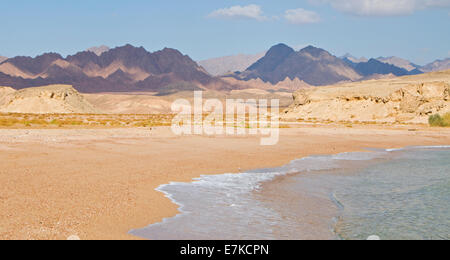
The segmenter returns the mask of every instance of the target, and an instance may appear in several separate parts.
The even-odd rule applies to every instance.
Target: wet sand
[[[415,127],[417,131],[410,131],[410,127],[354,126],[350,128],[343,126],[319,126],[302,125],[282,130],[279,144],[275,146],[260,146],[258,136],[238,137],[174,136],[168,128],[160,127],[152,130],[140,128],[120,129],[100,129],[10,130],[6,129],[0,130],[0,233],[0,239],[65,239],[71,235],[76,235],[83,239],[138,239],[127,234],[129,230],[143,227],[177,214],[177,206],[154,189],[160,185],[175,181],[186,182],[205,174],[236,173],[251,169],[273,167],[283,165],[294,159],[316,154],[332,154],[344,152],[358,151],[365,147],[382,148],[395,148],[414,145],[450,145],[450,129],[438,129]]]

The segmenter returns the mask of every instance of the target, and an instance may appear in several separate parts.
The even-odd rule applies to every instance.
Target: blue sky
[[[25,55],[33,56],[50,51],[58,52],[64,55],[72,54],[90,47],[104,44],[113,47],[130,43],[154,51],[167,47],[175,48],[197,60],[241,53],[259,53],[278,43],[285,43],[294,47],[312,45],[323,48],[338,56],[348,52],[356,56],[374,57],[383,56],[397,56],[412,60],[420,65],[450,56],[450,0],[285,0],[281,1],[255,0],[251,1],[243,0],[173,0],[87,1],[47,0],[35,1],[17,0],[15,1],[3,1],[0,19],[0,55],[7,56]]]

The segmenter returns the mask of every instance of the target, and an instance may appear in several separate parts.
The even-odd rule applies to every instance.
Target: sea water
[[[335,155],[312,156],[293,161],[283,167],[250,171],[245,173],[204,176],[189,183],[172,183],[161,186],[157,189],[180,206],[180,214],[142,229],[132,230],[131,234],[150,239],[224,239],[229,240],[252,239],[364,239],[374,234],[384,239],[450,239],[450,147],[441,147],[414,147],[405,149],[371,150],[366,152],[346,153]]]
[[[376,235],[383,239],[450,239],[450,149],[428,149],[424,148],[406,150],[397,154],[394,159],[378,164],[373,165],[363,170],[356,175],[348,178],[339,186],[335,188],[334,195],[337,201],[343,205],[339,222],[336,227],[337,234],[343,239],[364,239],[371,235]]]

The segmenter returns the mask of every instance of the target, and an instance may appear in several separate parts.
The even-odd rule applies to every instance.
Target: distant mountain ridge
[[[151,53],[147,51],[142,47],[135,47],[130,44],[105,51],[98,55],[91,51],[83,51],[63,58],[59,53],[47,53],[34,58],[21,56],[8,59],[0,63],[0,85],[10,86],[16,89],[53,84],[64,84],[73,85],[78,91],[87,93],[102,92],[151,91],[157,92],[169,85],[182,85],[186,83],[196,84],[201,88],[222,89],[228,89],[233,88],[220,79],[212,76],[208,73],[188,56],[181,53],[177,50],[168,48]]]
[[[393,56],[389,57],[379,57],[374,60],[387,64],[392,65],[398,68],[404,69],[409,72],[408,75],[413,75],[428,72],[442,71],[450,69],[450,58],[435,61],[423,66],[418,65],[408,60],[398,57]],[[349,61],[356,64],[363,61],[352,59],[350,54],[348,54],[340,58],[347,62]]]
[[[439,60],[422,67],[400,58],[394,57],[372,59],[356,58],[349,54],[339,58],[325,50],[313,46],[309,46],[298,51],[284,44],[279,44],[274,46],[265,54],[233,56],[217,59],[215,64],[223,63],[214,74],[224,74],[218,71],[230,66],[240,66],[238,72],[229,73],[221,77],[212,75],[204,68],[187,56],[175,49],[167,48],[154,52],[149,52],[142,47],[127,45],[110,49],[106,46],[95,47],[64,57],[57,53],[47,53],[34,57],[19,56],[10,58],[0,57],[0,86],[9,86],[17,89],[56,84],[72,85],[78,91],[87,93],[110,92],[133,92],[138,91],[147,92],[168,93],[201,89],[222,90],[229,90],[240,89],[250,86],[258,86],[259,78],[264,83],[270,83],[276,88],[280,88],[282,82],[290,88],[301,88],[305,86],[319,86],[360,80],[419,74],[425,72],[450,69],[450,59]],[[254,81],[250,84],[228,80],[224,77],[231,77],[238,80]],[[267,89],[269,85],[264,84],[263,88]]]
[[[412,71],[418,69],[420,69],[421,66],[415,64],[405,59],[400,58],[398,57],[393,56],[389,57],[381,57],[377,58],[378,61],[396,66],[397,67],[405,69],[408,71]]]
[[[94,53],[98,56],[99,56],[103,53],[108,51],[111,49],[107,46],[103,45],[99,46],[93,47],[87,49],[87,51],[93,52]]]
[[[416,69],[409,71],[403,68],[398,67],[391,64],[381,62],[377,59],[371,59],[366,62],[353,63],[349,60],[343,60],[348,64],[354,68],[356,72],[365,77],[369,77],[375,75],[387,75],[392,74],[396,76],[401,76],[421,74],[423,72]]]
[[[348,53],[347,54],[343,55],[345,56],[339,57],[344,60],[348,60],[354,63],[367,62],[368,60],[368,59],[364,57],[358,58],[357,58],[352,55]]]
[[[424,66],[417,65],[405,59],[393,56],[368,59],[364,57],[357,58],[350,54],[346,54],[338,58],[323,49],[309,46],[297,52],[292,48],[284,44],[279,44],[274,46],[267,52],[265,56],[258,60],[247,68],[224,76],[247,81],[254,79],[261,79],[265,82],[269,82],[274,85],[287,78],[292,80],[296,78],[304,81],[308,84],[320,86],[332,84],[344,81],[356,81],[370,79],[388,78],[398,76],[415,75],[427,72],[450,69],[450,59],[443,60],[439,60]],[[338,61],[339,59],[346,64],[343,64]]]
[[[400,58],[398,57],[392,56],[390,57],[379,57],[375,59],[379,61],[381,61],[380,62],[396,66],[396,67],[405,69],[408,71],[410,71],[421,68],[417,65],[405,59]],[[370,60],[364,57],[358,58],[357,58],[352,55],[348,53],[340,57],[344,61],[356,64],[360,63],[364,63],[369,61]]]
[[[230,56],[215,58],[204,60],[198,62],[200,66],[201,66],[213,76],[220,76],[228,73],[232,73],[238,71],[242,71],[246,69],[261,58],[267,53],[262,51],[261,53],[250,55],[245,54],[241,54]]]
[[[342,81],[353,81],[362,78],[353,68],[340,59],[332,55],[328,52],[322,49],[311,46],[309,46],[297,52],[292,48],[284,44],[279,44],[274,46],[268,51],[266,55],[251,66],[245,71],[234,76],[240,79],[247,80],[259,78],[266,82],[276,84],[288,78],[292,80],[296,78],[300,79],[308,84],[317,86],[333,84]]]
[[[279,44],[272,47],[266,54],[266,55],[242,72],[230,75],[238,79],[249,80],[259,78],[266,82],[276,84],[288,78],[292,80],[297,78],[305,82],[310,85],[318,86],[335,84],[339,82],[356,81],[367,79],[421,74],[423,72],[416,68],[407,69],[383,62],[377,59],[356,58],[349,53],[339,58],[333,55],[327,51],[313,46],[309,46],[298,51],[284,44]],[[406,61],[391,57],[387,60],[391,63],[402,63],[413,64]]]
[[[450,58],[449,58],[442,60],[438,60],[429,64],[426,65],[422,67],[421,66],[421,70],[428,72],[438,71],[449,70],[450,68]]]

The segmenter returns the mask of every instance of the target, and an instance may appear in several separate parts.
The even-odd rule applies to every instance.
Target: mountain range
[[[446,70],[450,69],[450,58],[449,58],[442,60],[438,60],[420,68],[422,71],[427,72],[439,71]]]
[[[348,54],[339,58],[324,50],[311,45],[298,51],[282,43],[271,47],[267,52],[254,55],[237,55],[200,62],[202,66],[177,50],[169,48],[154,52],[149,52],[142,47],[127,45],[111,49],[105,46],[96,47],[64,57],[57,53],[46,53],[33,58],[21,56],[10,58],[0,57],[0,86],[8,86],[18,89],[55,84],[73,85],[76,90],[86,93],[113,92],[154,92],[162,94],[203,89],[208,90],[233,90],[259,86],[258,80],[265,84],[261,88],[268,89],[270,83],[274,89],[296,89],[311,85],[316,86],[329,85],[341,82],[350,82],[378,78],[411,75],[440,70],[450,69],[450,59],[439,60],[422,67],[400,58],[394,57],[372,59],[356,58]],[[252,81],[252,84],[246,84],[241,81]],[[209,73],[203,66],[209,69]],[[226,80],[232,78],[237,80]]]
[[[416,73],[425,72],[430,72],[441,71],[450,69],[450,58],[445,59],[441,60],[437,60],[426,65],[422,66],[413,63],[405,59],[400,58],[398,57],[392,56],[390,57],[380,57],[375,60],[379,60],[378,61],[396,66],[396,67],[405,69],[410,72],[415,71]],[[367,59],[363,58],[358,59],[348,54],[340,58],[344,60],[349,60],[353,63],[357,64],[358,63],[365,62],[369,61]]]
[[[64,57],[56,53],[46,53],[35,58],[19,56],[7,59],[0,63],[0,85],[12,87],[16,89],[53,84],[64,84],[73,85],[78,91],[87,93],[106,92],[148,91],[155,92],[166,91],[166,87],[177,90],[192,90],[200,88],[215,89],[229,89],[234,88],[219,78],[212,76],[208,73],[188,56],[184,55],[177,50],[168,48],[152,53],[147,51],[142,47],[135,47],[130,44],[112,49],[101,48],[84,51]]]
[[[354,68],[357,73],[364,77],[369,77],[375,75],[387,75],[391,74],[395,76],[417,75],[422,73],[424,73],[416,68],[410,71],[406,69],[387,63],[382,62],[377,59],[371,59],[366,62],[355,63],[347,59],[343,59],[346,63]]]
[[[86,50],[94,53],[97,55],[98,56],[99,56],[105,52],[109,51],[111,49],[107,46],[103,45],[99,46],[97,46],[89,48]]]
[[[415,64],[405,59],[400,58],[398,57],[392,56],[390,57],[381,57],[377,58],[378,61],[396,66],[397,67],[405,69],[408,71],[412,71],[416,69],[419,70],[420,70],[421,66]]]
[[[278,44],[270,49],[265,56],[248,67],[248,68],[230,75],[222,75],[228,77],[232,77],[243,80],[249,80],[259,78],[266,82],[275,84],[288,78],[293,79],[297,78],[311,85],[328,85],[343,81],[355,81],[368,79],[399,76],[414,75],[434,71],[450,69],[449,59],[435,62],[425,66],[420,66],[402,58],[394,57],[383,57],[368,59],[364,57],[360,58],[347,54],[338,58],[323,49],[309,46],[297,52],[292,48],[284,44]],[[221,71],[231,71],[227,64],[219,62],[221,58],[204,61],[201,62],[208,62],[206,69],[211,67],[216,68],[222,66]]]
[[[352,81],[360,79],[360,75],[354,71],[354,69],[342,60],[333,56],[325,50],[309,46],[297,52],[292,48],[284,44],[278,44],[270,49],[265,56],[252,65],[245,71],[241,73],[237,73],[236,77],[243,80],[247,80],[259,78],[266,82],[275,84],[288,78],[292,79],[299,78],[308,84],[317,86],[333,84],[337,82],[348,80]]]
[[[263,57],[267,52],[261,52],[261,53],[250,55],[242,54],[222,57],[205,60],[200,61],[197,63],[201,66],[212,75],[216,76],[220,76],[228,73],[232,73],[238,71],[242,71],[246,69],[254,63]]]
[[[340,58],[344,60],[348,60],[354,63],[367,62],[368,60],[367,58],[363,57],[358,58],[348,53],[346,54],[345,55],[340,57]]]

